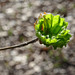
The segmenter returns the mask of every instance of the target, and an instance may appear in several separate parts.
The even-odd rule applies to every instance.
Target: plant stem
[[[4,47],[2,48],[0,48],[0,51],[4,50],[11,49],[19,47],[25,46],[32,43],[36,42],[38,39],[39,38],[34,38],[36,39],[33,39],[29,41],[16,45]]]

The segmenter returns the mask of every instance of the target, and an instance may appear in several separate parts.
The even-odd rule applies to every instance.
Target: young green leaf
[[[63,46],[67,46],[66,45],[69,41],[71,36],[69,32],[71,31],[67,29],[66,29],[68,25],[68,22],[65,21],[65,19],[60,17],[60,15],[55,15],[55,16],[51,14],[46,14],[46,12],[43,16],[41,13],[38,19],[39,20],[34,23],[35,26],[34,26],[36,34],[36,35],[41,42],[45,45],[48,46],[52,45],[54,48],[55,49],[58,47],[62,48]]]

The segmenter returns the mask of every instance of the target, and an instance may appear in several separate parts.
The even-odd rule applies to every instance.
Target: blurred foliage
[[[13,30],[11,29],[8,30],[8,35],[11,36],[13,35]]]

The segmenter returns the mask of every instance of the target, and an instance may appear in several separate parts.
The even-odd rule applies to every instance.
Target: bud
[[[54,48],[55,50],[57,47],[61,48],[66,45],[69,41],[71,36],[69,32],[71,31],[67,29],[66,29],[68,25],[68,22],[65,21],[65,19],[60,17],[60,15],[55,15],[55,16],[51,14],[47,14],[45,11],[43,15],[41,13],[40,16],[39,15],[38,20],[33,24],[36,26],[34,26],[36,34],[36,35],[38,38],[42,43],[43,44],[47,46],[51,46],[51,44]]]

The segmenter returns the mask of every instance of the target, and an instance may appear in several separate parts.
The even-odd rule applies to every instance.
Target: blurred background
[[[53,49],[51,47],[47,48],[43,45],[38,43],[40,42],[37,41],[36,43],[27,45],[27,46],[19,48],[4,51],[0,51],[0,75],[75,75],[75,66],[72,66],[75,65],[75,0],[0,0],[0,47],[10,46],[16,44],[17,44],[30,40],[36,37],[35,35],[34,24],[35,21],[39,15],[41,13],[45,12],[55,14],[59,14],[64,17],[65,17],[66,21],[70,23],[69,24],[67,28],[71,30],[71,32],[70,32],[72,35],[71,39],[67,46],[62,48],[61,50],[63,53],[66,59],[73,65],[65,64],[61,62],[59,55],[57,51],[55,52],[54,50],[54,53],[49,51],[49,50]]]

